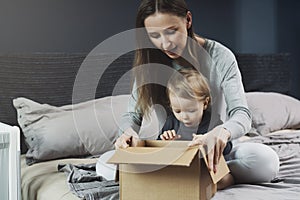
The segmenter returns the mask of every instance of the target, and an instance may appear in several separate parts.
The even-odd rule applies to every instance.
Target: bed
[[[0,121],[7,124],[19,126],[22,133],[21,180],[22,200],[33,200],[38,199],[45,200],[52,199],[74,200],[82,198],[93,199],[88,194],[83,195],[80,191],[74,192],[74,184],[69,182],[68,175],[60,170],[60,166],[74,166],[91,165],[91,174],[98,157],[106,151],[113,149],[113,142],[117,136],[118,123],[120,123],[120,114],[126,110],[130,89],[130,72],[133,56],[133,51],[114,59],[115,55],[100,54],[87,64],[96,63],[107,63],[108,67],[103,72],[98,84],[98,78],[90,73],[91,77],[77,83],[78,96],[73,95],[73,86],[81,66],[85,62],[86,54],[82,53],[74,54],[57,53],[0,55],[0,87],[3,94],[0,98]],[[257,142],[269,145],[277,152],[280,158],[280,172],[274,182],[253,185],[241,184],[217,192],[212,200],[257,199],[299,199],[300,189],[300,101],[290,96],[289,55],[285,54],[270,54],[266,55],[250,54],[236,54],[239,65],[241,71],[249,105],[253,115],[253,127],[248,135],[235,142]],[[94,88],[94,95],[90,95],[86,88]],[[117,199],[117,196],[107,196],[101,199]],[[99,120],[105,126],[98,127]],[[151,130],[145,125],[145,133]],[[117,81],[124,80],[121,84]]]

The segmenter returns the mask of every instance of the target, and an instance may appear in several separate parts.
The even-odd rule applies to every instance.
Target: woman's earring
[[[187,20],[187,29],[190,29],[191,27],[191,21],[189,20]]]
[[[208,107],[209,101],[209,97],[207,97],[204,102],[203,110],[204,109],[205,111]]]

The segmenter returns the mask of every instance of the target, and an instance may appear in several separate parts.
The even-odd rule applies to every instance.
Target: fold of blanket
[[[104,178],[96,174],[96,164],[95,163],[91,164],[74,165],[70,164],[58,164],[58,171],[63,172],[67,175],[67,179],[68,185],[73,194],[82,199],[87,200],[99,200],[97,199],[106,200],[119,200],[119,186],[118,182],[105,180]]]

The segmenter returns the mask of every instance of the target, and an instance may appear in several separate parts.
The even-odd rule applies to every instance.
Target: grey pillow
[[[261,135],[265,135],[271,132],[284,129],[296,129],[300,128],[300,101],[290,96],[277,93],[269,92],[250,92],[245,94],[246,96],[249,108],[252,113],[252,132],[256,132]]]
[[[81,157],[89,155],[99,155],[114,148],[113,144],[118,134],[118,129],[122,114],[127,110],[129,95],[120,95],[97,99],[73,105],[69,105],[58,107],[46,104],[41,104],[22,97],[14,99],[13,104],[17,111],[17,119],[26,139],[29,149],[26,155],[26,160],[28,165],[38,162],[55,159],[69,157]]]

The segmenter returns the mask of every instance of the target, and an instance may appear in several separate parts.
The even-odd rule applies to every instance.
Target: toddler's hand
[[[171,140],[180,139],[181,137],[181,135],[177,135],[175,131],[176,130],[167,130],[169,131],[164,131],[163,134],[160,135],[160,139],[163,140]]]

